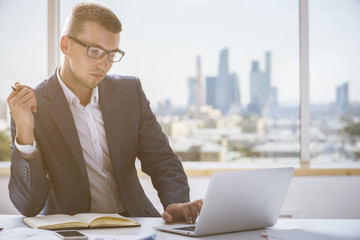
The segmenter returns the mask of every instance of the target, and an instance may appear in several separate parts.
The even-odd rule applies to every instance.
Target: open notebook
[[[154,227],[159,230],[187,235],[198,236],[256,229],[273,226],[277,220],[286,195],[289,184],[295,168],[274,168],[272,169],[248,170],[221,172],[214,173],[211,177],[201,212],[195,225],[193,224],[171,224]]]

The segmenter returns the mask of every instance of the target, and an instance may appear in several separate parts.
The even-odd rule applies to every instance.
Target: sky
[[[203,86],[206,76],[217,76],[220,51],[225,48],[229,48],[229,62],[230,72],[236,72],[240,81],[241,99],[244,106],[249,103],[251,61],[260,61],[260,68],[264,69],[266,51],[272,52],[272,84],[278,88],[278,99],[281,104],[297,104],[299,100],[299,25],[298,0],[259,0],[253,1],[235,0],[103,0],[103,4],[111,8],[119,18],[123,25],[119,48],[126,52],[122,62],[113,65],[111,73],[139,76],[146,94],[152,104],[169,99],[176,105],[186,106],[188,97],[187,79],[196,75],[196,57],[201,56],[202,66]],[[315,103],[335,102],[335,87],[347,81],[350,87],[350,101],[360,101],[360,67],[360,0],[309,0],[310,28],[310,100]],[[34,87],[48,76],[46,59],[47,49],[47,1],[43,0],[0,0],[0,55],[0,99],[6,99],[12,84],[18,81]],[[60,1],[60,21],[62,26],[76,1]]]

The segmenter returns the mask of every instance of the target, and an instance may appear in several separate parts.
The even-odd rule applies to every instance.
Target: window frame
[[[360,168],[344,168],[322,169],[318,168],[310,169],[310,107],[309,84],[309,0],[299,0],[299,15],[300,47],[299,45],[300,53],[300,126],[300,163],[299,168],[296,169],[295,174],[300,176],[319,175],[360,175]],[[47,57],[48,67],[48,74],[49,76],[60,63],[60,52],[58,48],[60,41],[60,0],[47,0],[48,8],[48,37],[48,53]],[[230,168],[225,166],[224,168],[189,168],[185,167],[187,174],[194,176],[197,175],[208,176],[217,171],[232,170],[239,169],[241,168]],[[3,169],[1,173],[7,173],[7,170]]]
[[[299,0],[299,14],[300,44],[300,162],[301,166],[306,167],[310,166],[310,107],[309,84],[309,4],[308,0]]]

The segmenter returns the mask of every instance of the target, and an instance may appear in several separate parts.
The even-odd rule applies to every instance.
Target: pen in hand
[[[17,95],[18,91],[15,87],[11,86],[12,89]],[[36,109],[32,109],[32,111],[33,113],[37,113],[37,109],[35,108]]]

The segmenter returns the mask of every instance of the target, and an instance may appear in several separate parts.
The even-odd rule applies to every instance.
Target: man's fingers
[[[22,91],[15,96],[12,101],[13,101],[15,106],[20,107],[26,105],[24,104],[30,101],[35,105],[35,96],[31,93],[26,91]]]
[[[21,97],[27,94],[31,94],[34,98],[36,96],[33,89],[29,87],[26,87],[22,88],[20,90],[18,89],[15,89],[18,91],[14,93],[17,93],[16,96]]]
[[[184,217],[186,221],[186,222],[190,223],[194,223],[196,221],[198,214],[198,209],[196,204],[194,203],[196,202],[190,202],[192,203],[188,203],[184,204],[183,208],[182,209]]]
[[[22,107],[26,107],[31,109],[34,112],[36,112],[37,103],[36,100],[36,96],[33,89],[30,87],[22,85],[16,85],[16,91],[13,91],[10,95],[8,99],[9,106],[11,102],[12,106]]]
[[[189,223],[195,223],[196,220],[201,210],[203,202],[203,198],[195,201],[186,203],[182,203],[174,204],[167,208],[165,212],[163,214],[163,219],[167,222],[181,221],[184,220]]]
[[[36,100],[35,102],[34,98],[29,98],[28,100],[24,102],[25,109],[26,109],[30,108],[32,111],[36,111]]]
[[[198,216],[201,210],[203,200],[198,200],[196,201],[184,204],[182,208],[183,216],[184,214],[184,219],[189,223],[195,223]]]
[[[192,220],[188,222],[192,223],[195,223],[197,216],[198,213],[197,206],[195,203],[191,203],[189,206],[189,208],[191,219],[189,220]]]
[[[8,104],[10,105],[10,102],[14,99],[17,94],[16,92],[12,91],[9,95],[7,99]]]
[[[199,215],[201,211],[203,203],[203,199],[200,199],[196,201],[196,203],[198,214]]]
[[[166,211],[162,214],[164,215],[162,216],[166,223],[171,223],[173,221],[173,217]]]
[[[183,211],[184,218],[186,222],[191,223],[192,221],[191,206],[187,204],[184,204],[183,208],[182,209],[182,213]]]
[[[192,202],[191,206],[192,218],[193,222],[195,222],[200,213],[202,206],[203,200],[201,199],[199,200],[195,200],[197,201]]]
[[[34,91],[34,89],[29,86],[20,84],[21,83],[16,82],[14,85],[14,87],[18,92],[25,88],[30,89],[28,90]]]
[[[23,104],[28,101],[32,99],[34,97],[31,93],[27,92],[28,93],[23,93],[17,94],[19,95],[21,94],[21,96],[16,96],[18,104]]]

